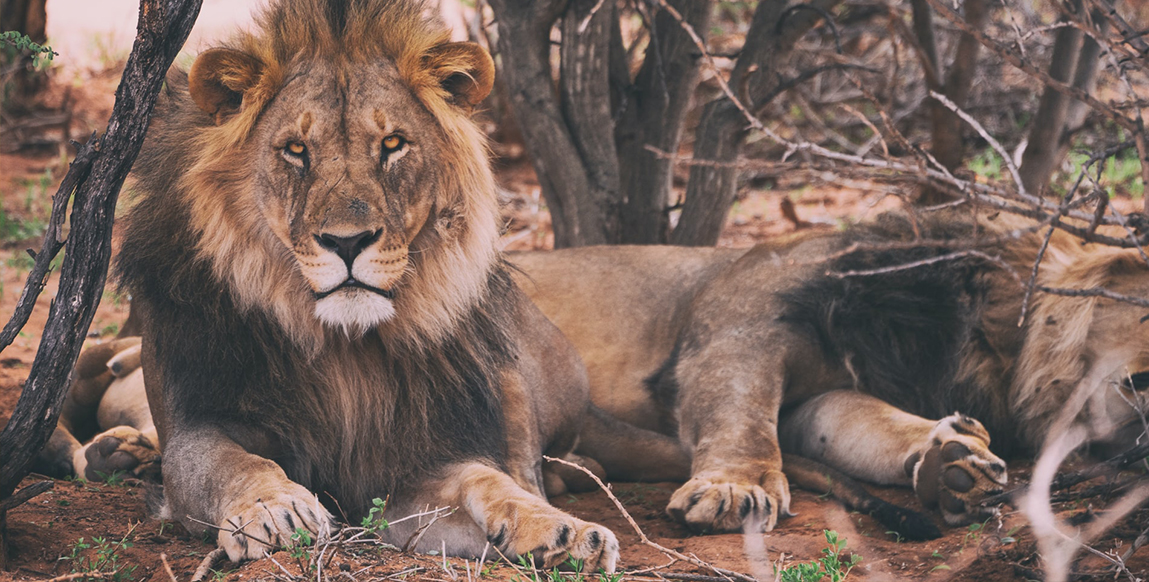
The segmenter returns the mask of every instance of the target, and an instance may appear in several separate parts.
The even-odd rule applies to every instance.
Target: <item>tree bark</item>
[[[1072,85],[1090,94],[1094,92],[1101,53],[1101,47],[1091,36],[1083,35],[1081,48],[1076,63]],[[1064,159],[1068,153],[1073,135],[1084,126],[1090,107],[1080,100],[1071,99],[1066,112],[1064,126],[1061,132],[1054,167]],[[1100,10],[1093,10],[1092,21],[1100,34],[1105,34],[1109,27],[1109,21]],[[1051,177],[1047,175],[1041,183],[1047,183]],[[1110,7],[1112,2],[1106,2]]]
[[[46,0],[0,0],[0,31],[9,31],[14,30],[27,35],[34,43],[43,44],[46,40]]]
[[[924,58],[928,61],[927,82],[931,89],[938,90],[942,82],[941,77],[941,64],[938,55],[931,8],[925,0],[911,0],[913,31],[922,50]]]
[[[22,393],[11,418],[0,435],[0,500],[8,498],[25,475],[29,463],[47,441],[55,427],[77,357],[103,291],[111,252],[111,233],[118,192],[142,145],[153,108],[169,67],[183,45],[199,12],[202,0],[142,0],[136,41],[117,91],[114,110],[87,179],[80,182],[75,191],[71,221],[56,299],[51,306],[41,342]],[[50,252],[42,252],[37,260],[51,260]],[[51,241],[45,241],[44,249],[51,248]],[[38,282],[30,280],[26,285],[33,286]]]
[[[1067,117],[1071,98],[1059,91],[1047,87],[1042,95],[1037,112],[1034,117],[1019,171],[1023,183],[1028,193],[1039,194],[1043,190],[1059,161],[1060,141]],[[1082,49],[1082,32],[1073,26],[1058,28],[1048,73],[1053,79],[1068,83],[1074,78],[1078,60]],[[1079,13],[1083,9],[1081,0],[1074,0],[1071,5]]]
[[[732,72],[730,85],[735,88],[745,86],[750,103],[744,103],[752,111],[759,109],[778,85],[778,70],[799,39],[822,18],[818,11],[804,10],[791,13],[779,32],[777,24],[788,3],[784,0],[761,0],[757,7],[743,47]],[[689,246],[710,246],[717,242],[736,194],[738,171],[731,167],[694,166],[691,170],[683,211],[677,227],[671,235],[671,243]],[[722,96],[706,106],[696,134],[694,159],[721,162],[732,162],[736,160],[747,135],[747,123],[733,103]],[[829,11],[842,0],[813,0],[810,5]]]
[[[603,210],[591,196],[592,182],[555,90],[550,62],[550,29],[567,8],[567,2],[560,0],[492,0],[491,5],[499,25],[498,46],[511,102],[534,166],[551,218],[557,248],[610,242],[610,234]],[[599,129],[610,135],[611,125]],[[571,0],[584,5],[589,0]]]
[[[931,78],[927,75],[927,84],[930,88],[943,94],[961,109],[966,106],[974,77],[980,44],[972,35],[961,33],[950,70],[942,86],[939,78]],[[940,103],[931,99],[929,103],[932,127],[931,153],[940,164],[951,171],[959,167],[964,159],[963,122],[955,113]],[[926,39],[933,43],[932,28],[932,9],[921,0],[914,2],[914,30],[926,50]],[[988,15],[989,9],[987,0],[965,0],[963,8],[966,21],[972,26],[979,29],[984,28]],[[918,202],[927,205],[939,204],[954,199],[951,195],[937,188],[925,187]],[[940,75],[941,67],[935,50],[933,57],[934,70]],[[919,4],[923,22],[919,24]],[[927,29],[931,32],[923,39]]]
[[[661,158],[645,148],[649,145],[672,154],[678,151],[684,124],[700,74],[701,54],[686,31],[668,11],[661,10],[654,16],[650,43],[642,66],[633,83],[623,91],[622,110],[615,130],[623,197],[621,242],[633,244],[663,244],[668,241],[669,227],[668,204],[672,188],[674,160]],[[670,0],[669,2],[705,41],[711,13],[710,3],[704,0]],[[615,50],[622,51],[621,44]]]
[[[595,5],[597,0],[571,0],[562,21],[562,41],[560,55],[560,92],[562,112],[586,176],[588,189],[580,206],[582,213],[590,215],[578,217],[587,227],[601,232],[602,239],[593,242],[617,242],[619,237],[619,208],[621,204],[619,177],[619,159],[611,129],[614,125],[610,81],[611,28],[615,25],[615,7],[611,1]]]

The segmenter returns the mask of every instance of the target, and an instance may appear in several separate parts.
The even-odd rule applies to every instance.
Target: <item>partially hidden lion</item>
[[[1075,420],[1089,428],[1096,444],[1127,449],[1144,429],[1137,407],[1149,385],[1149,331],[1142,307],[1102,298],[1035,294],[1020,328],[1023,285],[1016,273],[1029,274],[1042,241],[1038,226],[997,216],[972,220],[967,210],[916,221],[895,213],[841,232],[813,231],[745,249],[658,247],[594,247],[512,255],[521,287],[577,347],[587,366],[594,403],[628,425],[676,436],[686,454],[677,478],[686,482],[670,499],[667,513],[697,531],[768,530],[789,511],[789,483],[803,458],[817,460],[852,477],[880,484],[913,486],[924,506],[938,508],[949,525],[966,524],[997,510],[980,502],[1007,484],[1006,458],[1037,451],[1064,409],[1087,397]],[[1077,289],[1105,288],[1136,297],[1149,297],[1149,268],[1138,252],[1086,245],[1058,230],[1042,262],[1038,286]],[[613,479],[665,460],[613,434],[585,430],[577,453],[598,460]],[[937,535],[919,528],[913,537]]]
[[[414,549],[477,557],[488,543],[511,558],[530,555],[542,567],[577,559],[588,570],[614,570],[619,546],[611,531],[556,510],[544,497],[543,454],[562,457],[575,448],[579,425],[589,405],[585,372],[573,347],[516,287],[496,247],[500,227],[498,202],[483,136],[469,114],[493,87],[492,58],[476,44],[449,42],[448,32],[426,18],[421,3],[395,0],[292,0],[270,5],[253,31],[199,55],[188,73],[172,72],[134,169],[136,185],[115,270],[143,337],[104,347],[108,354],[137,351],[143,372],[102,383],[145,388],[160,449],[166,506],[190,531],[218,530],[218,542],[232,560],[263,557],[265,551],[287,542],[298,527],[320,533],[337,514],[357,521],[382,497],[393,525],[381,535],[400,545],[432,517],[395,522],[396,518],[442,508],[454,511],[423,530]],[[159,459],[129,448],[142,434],[126,431],[103,436],[87,449],[54,443],[79,453],[77,470],[91,475],[90,461],[109,471]],[[79,370],[76,375],[97,381],[103,370]]]

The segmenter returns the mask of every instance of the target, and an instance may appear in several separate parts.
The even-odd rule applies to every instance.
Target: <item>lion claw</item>
[[[288,483],[278,487],[278,489],[235,504],[241,506],[224,513],[230,515],[219,524],[218,546],[225,550],[231,562],[263,558],[265,553],[292,543],[299,529],[307,530],[312,535],[331,531],[335,522],[333,516],[319,504],[317,497],[305,488],[295,483]]]
[[[696,533],[707,532],[767,531],[774,529],[779,516],[791,516],[789,508],[790,499],[788,482],[780,471],[771,470],[752,480],[735,478],[716,472],[704,472],[696,475],[674,493],[667,507],[667,514]]]

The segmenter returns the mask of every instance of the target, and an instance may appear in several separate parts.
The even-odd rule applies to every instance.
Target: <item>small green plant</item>
[[[291,557],[296,559],[309,558],[310,554],[309,548],[313,542],[312,534],[307,530],[303,528],[296,528],[294,533],[291,536],[291,541],[286,548]]]
[[[83,581],[100,579],[116,582],[125,582],[133,579],[137,565],[122,565],[120,551],[132,547],[132,543],[128,541],[138,524],[135,524],[119,541],[113,541],[107,538],[95,536],[88,543],[82,536],[71,548],[69,555],[62,556],[57,560],[71,562],[73,574],[90,574],[77,579]]]
[[[311,532],[303,528],[296,528],[285,548],[291,558],[295,559],[297,564],[304,576],[308,576],[312,571],[312,554],[311,547],[314,541]]]
[[[613,574],[609,574],[605,572],[605,570],[600,569],[599,574],[599,578],[604,582],[619,582],[622,580],[624,573],[622,572],[617,572]]]
[[[548,582],[585,582],[585,577],[582,570],[584,564],[582,560],[578,560],[569,556],[565,564],[574,571],[571,573],[562,573],[557,566],[547,573]]]
[[[40,237],[48,224],[41,218],[36,218],[22,219],[15,217],[10,217],[5,209],[0,208],[0,239],[7,242],[17,242]]]
[[[888,535],[892,535],[895,539],[895,543],[899,543],[899,544],[903,542],[905,538],[898,532],[893,530],[887,530],[885,533]]]
[[[41,208],[41,201],[46,199],[48,190],[52,183],[53,179],[53,171],[51,167],[47,167],[44,171],[37,179],[25,179],[26,193],[24,202],[26,212],[39,212]]]
[[[33,66],[37,68],[41,67],[43,63],[42,59],[48,61],[52,61],[53,57],[59,54],[52,50],[50,46],[38,44],[34,42],[26,35],[16,31],[7,31],[0,34],[0,44],[5,44],[14,48],[19,51],[26,51],[31,54]]]
[[[968,169],[978,176],[993,181],[1002,178],[1002,169],[1004,165],[1003,159],[992,149],[986,149],[972,157],[968,163]]]
[[[107,485],[115,487],[118,487],[123,485],[126,472],[121,470],[115,470],[110,473],[107,473],[96,471],[96,475]]]
[[[386,500],[375,497],[372,501],[373,506],[368,515],[362,518],[361,527],[372,533],[377,533],[388,528],[390,523],[382,516],[386,508]]]
[[[1004,545],[1012,544],[1017,542],[1016,533],[1020,530],[1022,526],[1018,525],[1020,526],[1015,526],[1009,529],[1001,539],[1001,543]]]
[[[970,543],[977,543],[982,532],[992,518],[988,518],[984,521],[979,523],[973,523],[968,526],[966,534],[963,537],[961,545],[958,551],[960,553],[965,550]]]
[[[542,582],[536,569],[534,563],[533,555],[529,552],[525,555],[518,556],[518,565],[515,567],[516,573],[511,576],[512,582]]]
[[[827,578],[832,582],[841,582],[845,580],[852,569],[862,561],[862,557],[856,554],[851,554],[849,559],[843,559],[843,552],[847,544],[847,539],[839,537],[838,532],[831,530],[823,530],[828,546],[822,550],[824,556],[816,560],[794,564],[780,571],[775,571],[778,580],[782,582],[817,582]]]
[[[569,556],[563,564],[568,570],[560,570],[560,566],[555,566],[549,571],[539,572],[534,562],[533,555],[529,553],[524,556],[519,556],[518,563],[515,567],[516,573],[511,576],[512,582],[588,582],[589,579],[584,571],[585,562]],[[600,568],[597,577],[599,582],[621,582],[624,573],[607,574],[604,570]],[[490,575],[493,565],[482,570],[480,577]]]
[[[21,274],[31,269],[34,265],[34,259],[25,252],[16,252],[6,260],[6,265],[14,269]],[[3,217],[0,213],[0,232],[2,232]]]

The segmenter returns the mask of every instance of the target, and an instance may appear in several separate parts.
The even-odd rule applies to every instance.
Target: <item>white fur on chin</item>
[[[360,337],[380,324],[392,318],[395,314],[395,309],[392,301],[376,293],[362,289],[352,288],[338,291],[316,302],[315,314],[326,325],[342,329],[350,337]]]

